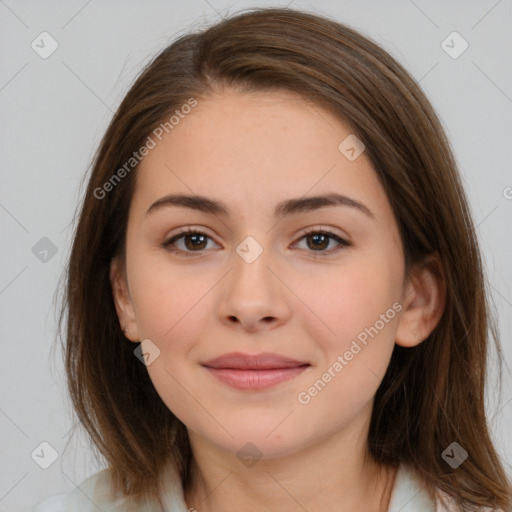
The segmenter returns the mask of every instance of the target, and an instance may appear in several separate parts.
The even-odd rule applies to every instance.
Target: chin
[[[219,445],[226,450],[234,454],[242,460],[245,457],[256,459],[279,459],[290,455],[308,446],[313,441],[309,438],[305,438],[303,430],[297,431],[293,427],[287,429],[279,427],[275,428],[282,420],[282,416],[277,422],[273,422],[272,425],[265,423],[254,423],[250,429],[247,425],[243,427],[232,426],[230,431],[233,435],[233,438],[226,439],[226,436],[212,441]]]

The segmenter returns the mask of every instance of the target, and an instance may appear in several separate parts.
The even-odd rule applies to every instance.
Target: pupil
[[[328,237],[322,234],[316,234],[309,237],[310,239],[314,239],[316,242],[320,240],[321,242],[323,239],[324,244],[319,245],[315,243],[311,244],[307,244],[312,248],[323,248],[327,247],[328,243]],[[325,243],[327,240],[327,244]]]
[[[193,244],[186,244],[188,249],[193,248],[198,248],[204,241],[205,236],[197,234],[192,234],[194,235],[190,235],[185,239],[189,241],[193,240],[195,241],[191,243]],[[198,240],[199,238],[203,239],[203,240]]]
[[[316,234],[308,237],[308,240],[314,240],[313,244],[308,243],[308,247],[315,249],[321,248],[326,248],[328,245],[328,237],[323,234]],[[192,241],[191,244],[186,244],[188,248],[197,248],[203,244],[204,244],[204,235],[194,234],[192,235],[188,235],[186,238],[189,242]]]

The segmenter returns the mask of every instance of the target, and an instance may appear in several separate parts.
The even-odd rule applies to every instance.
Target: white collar
[[[108,475],[109,470],[105,469],[94,474],[85,480],[74,490],[66,494],[57,495],[42,502],[32,512],[65,512],[78,510],[82,512],[96,512],[100,510],[104,512],[160,512],[155,504],[148,504],[142,507],[137,507],[127,502],[126,497],[121,496],[113,501],[111,496]],[[402,463],[398,469],[392,491],[388,512],[441,512],[428,495],[415,471]],[[188,512],[180,477],[174,464],[169,464],[162,475],[162,482],[165,482],[165,490],[163,498],[165,512]]]
[[[436,505],[423,486],[416,472],[408,466],[402,463],[399,467],[396,476],[389,504],[388,512],[436,512]]]

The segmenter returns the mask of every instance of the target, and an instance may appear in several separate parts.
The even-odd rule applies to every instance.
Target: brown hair
[[[366,152],[387,194],[401,233],[407,270],[436,253],[440,258],[446,289],[445,311],[438,325],[426,340],[414,348],[395,347],[390,364],[376,395],[368,440],[370,453],[380,464],[410,463],[425,480],[432,494],[437,487],[455,498],[466,511],[482,505],[512,508],[512,489],[491,440],[484,407],[484,396],[489,340],[492,336],[499,356],[501,352],[496,328],[489,315],[490,308],[475,230],[450,145],[435,112],[415,80],[389,54],[368,38],[344,25],[322,17],[290,9],[252,9],[222,21],[202,31],[182,36],[152,60],[134,83],[115,114],[97,152],[81,208],[67,270],[65,295],[60,315],[60,329],[66,312],[65,357],[70,396],[80,422],[109,465],[113,488],[137,499],[158,497],[157,481],[170,457],[178,464],[184,488],[190,483],[191,452],[185,426],[168,409],[155,390],[146,369],[134,355],[133,346],[123,335],[115,310],[109,274],[110,262],[115,255],[124,258],[127,221],[137,167],[116,183],[104,198],[98,198],[98,190],[130,159],[156,127],[192,97],[200,100],[227,86],[241,92],[289,90],[345,120],[366,147]],[[462,465],[453,471],[442,458],[442,452],[455,440],[470,454]]]

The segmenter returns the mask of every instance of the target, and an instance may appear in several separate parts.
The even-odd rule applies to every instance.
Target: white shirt
[[[109,488],[106,477],[108,470],[103,470],[87,478],[80,486],[68,493],[56,495],[37,504],[32,512],[98,512],[99,509],[103,512],[162,512],[154,505],[147,505],[138,509],[126,502],[126,497],[122,496],[113,501],[109,496]],[[442,507],[439,503],[434,502],[428,495],[416,473],[410,468],[402,464],[399,468],[396,476],[391,496],[388,512],[449,512],[456,509]],[[177,472],[174,466],[169,466],[167,473],[163,476],[167,490],[164,497],[165,512],[189,512],[184,499],[183,489]]]

